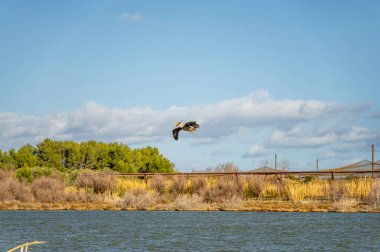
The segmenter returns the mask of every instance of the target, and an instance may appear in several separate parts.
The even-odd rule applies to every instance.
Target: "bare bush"
[[[8,178],[0,180],[0,201],[11,201],[16,200],[22,202],[27,202],[32,200],[33,198],[29,185],[25,183],[22,183],[16,179],[12,177],[8,177]]]
[[[94,172],[85,172],[83,173],[82,173],[77,176],[75,184],[80,188],[85,188],[86,190],[91,189],[96,193],[100,193],[102,194],[108,191],[112,192],[112,191],[115,187],[116,183],[116,179],[113,176]]]
[[[207,186],[207,179],[204,177],[193,177],[195,178],[191,178],[191,180],[190,187],[187,188],[187,192],[191,194],[196,194],[201,195],[203,191],[204,191]]]
[[[329,200],[335,202],[341,200],[344,196],[344,186],[341,181],[338,181],[330,180],[329,183],[324,186],[324,194],[327,198]]]
[[[6,180],[10,178],[14,178],[16,175],[16,173],[14,171],[10,170],[0,169],[0,181],[2,180]]]
[[[175,195],[176,195],[180,194],[185,193],[186,185],[186,179],[182,176],[178,176],[174,177],[171,185],[169,189],[169,192]]]
[[[69,202],[86,202],[85,200],[85,196],[79,192],[75,191],[77,192],[73,192],[69,191],[71,192],[66,193],[66,201]]]
[[[15,200],[14,194],[13,193],[11,189],[11,180],[7,180],[3,179],[4,180],[0,180],[0,188],[1,186],[0,195],[0,201],[10,201]]]
[[[32,192],[36,200],[43,203],[60,202],[64,201],[65,199],[65,186],[64,182],[60,179],[56,177],[41,177],[34,180],[31,187],[32,187]]]
[[[192,210],[202,208],[203,198],[197,194],[193,194],[191,195],[180,195],[176,198],[172,204],[173,208],[176,210]]]
[[[114,189],[116,181],[114,177],[112,176],[107,176],[100,174],[95,175],[97,176],[93,176],[93,188],[95,193],[99,193],[103,194],[107,191],[109,191],[112,193],[113,188]]]
[[[120,203],[121,207],[125,208],[135,208],[139,210],[147,210],[148,208],[149,207],[154,206],[157,202],[158,195],[154,192],[150,192],[145,190],[139,189],[135,189],[125,193],[124,197],[121,199]]]
[[[220,210],[227,211],[231,210],[235,210],[240,209],[243,203],[243,199],[240,197],[235,195],[230,198],[228,198],[224,200],[220,203]]]
[[[365,199],[365,202],[369,205],[380,209],[380,180],[376,180],[373,184],[371,190],[368,195]]]
[[[162,175],[155,175],[149,182],[149,187],[157,192],[161,194],[165,192],[166,183],[165,180]]]
[[[331,206],[331,210],[339,212],[348,212],[353,211],[354,207],[358,204],[357,200],[352,198],[347,198],[343,197],[338,200],[339,201],[334,201]]]
[[[243,192],[242,190],[241,183],[239,179],[239,177],[232,175],[230,176],[225,176],[218,179],[217,188],[216,186],[217,192],[219,192],[223,197],[223,195],[227,198],[232,198],[232,196],[237,196],[241,197]]]
[[[92,172],[83,172],[78,175],[75,180],[75,185],[79,188],[83,188],[87,190],[94,187],[93,186]]]
[[[210,203],[215,202],[222,202],[227,199],[230,199],[234,197],[242,198],[243,196],[243,192],[242,188],[241,183],[237,178],[237,177],[233,175],[231,175],[227,176],[219,177],[217,181],[216,185],[213,186],[209,188],[205,188],[205,189],[201,194],[205,201]]]
[[[77,202],[86,203],[94,203],[101,202],[102,200],[102,195],[92,193],[88,193],[79,191],[69,191],[65,193],[67,203],[68,202],[72,202],[79,203]]]
[[[228,162],[228,163],[219,164],[214,168],[208,168],[207,167],[206,172],[239,172],[239,168],[234,164],[232,162]]]

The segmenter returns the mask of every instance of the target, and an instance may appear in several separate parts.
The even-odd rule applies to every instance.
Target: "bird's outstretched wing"
[[[177,127],[172,130],[174,139],[177,140],[178,140],[178,134],[181,129],[181,127]]]
[[[191,121],[189,122],[188,122],[184,125],[189,127],[190,127],[190,126],[195,128],[199,128],[199,125],[195,122],[197,121]]]

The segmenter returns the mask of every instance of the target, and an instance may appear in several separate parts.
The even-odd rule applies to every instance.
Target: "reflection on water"
[[[35,240],[43,240],[49,243],[33,246],[33,251],[270,251],[274,250],[279,251],[380,251],[380,214],[348,213],[276,213],[254,212],[157,212],[99,211],[0,211],[0,251],[4,251],[22,243]]]

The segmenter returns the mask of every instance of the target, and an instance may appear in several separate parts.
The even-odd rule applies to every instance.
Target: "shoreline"
[[[69,203],[65,202],[59,203],[34,203],[12,202],[0,202],[0,211],[12,210],[21,211],[60,211],[64,210],[83,211],[223,211],[260,212],[322,212],[363,213],[380,213],[380,209],[361,204],[340,206],[336,204],[328,202],[304,202],[296,203],[285,201],[263,201],[245,200],[238,206],[223,206],[219,204],[206,204],[194,207],[190,207],[183,209],[176,207],[171,204],[161,204],[144,208],[128,207],[123,207],[109,203]]]
[[[120,178],[103,176],[99,173],[83,173],[72,180],[56,176],[42,176],[30,182],[18,179],[14,172],[3,173],[0,183],[2,189],[0,195],[0,210],[107,210],[120,211],[124,210],[167,211],[246,211],[281,212],[380,212],[380,180],[355,179],[345,180],[326,180],[312,179],[303,182],[293,178],[284,178],[280,179],[255,176],[242,177],[228,176],[213,178],[198,177],[194,178],[180,177],[181,176],[167,178],[158,176],[145,180],[133,178]]]

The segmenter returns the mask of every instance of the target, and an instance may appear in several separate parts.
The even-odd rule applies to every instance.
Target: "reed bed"
[[[312,202],[319,205],[328,204],[328,210],[335,211],[352,211],[361,205],[372,211],[380,211],[380,179],[375,180],[362,178],[346,180],[330,180],[314,179],[303,181],[285,177],[243,176],[228,175],[215,177],[199,177],[171,176],[165,177],[158,175],[150,177],[146,180],[134,177],[124,177],[108,176],[93,172],[84,172],[70,179],[54,174],[37,178],[31,182],[18,179],[15,172],[0,170],[0,202],[8,206],[8,202],[35,204],[55,203],[90,204],[98,204],[105,208],[118,209],[125,209],[154,210],[158,209],[177,210],[227,210],[256,209],[251,206],[257,202],[282,202],[296,206],[306,205]]]

